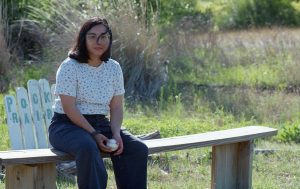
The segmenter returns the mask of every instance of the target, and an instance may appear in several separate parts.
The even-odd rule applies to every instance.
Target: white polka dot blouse
[[[60,94],[65,95],[72,96],[76,98],[76,105],[79,110],[82,114],[97,114],[108,115],[109,111],[109,104],[113,96],[119,95],[123,95],[125,93],[124,86],[123,74],[120,66],[118,62],[110,58],[106,63],[103,62],[100,66],[96,67],[90,66],[89,64],[77,62],[75,59],[67,58],[60,66],[57,71],[56,78],[55,96],[55,101],[53,107],[54,112],[60,113],[64,113],[59,95]]]

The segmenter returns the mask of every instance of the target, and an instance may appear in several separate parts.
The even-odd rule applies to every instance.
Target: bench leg
[[[245,142],[236,143],[225,145],[213,146],[212,151],[212,181],[211,188],[214,189],[251,189],[252,181],[252,167],[253,145],[253,141],[247,141]]]
[[[10,165],[6,166],[6,177],[5,181],[6,189],[18,189],[22,188],[27,189],[55,189],[56,187],[56,170],[55,163],[46,163],[46,164],[24,165]]]

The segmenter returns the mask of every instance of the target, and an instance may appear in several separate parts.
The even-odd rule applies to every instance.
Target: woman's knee
[[[147,145],[140,141],[138,141],[136,145],[136,153],[141,156],[146,156],[147,158],[148,154],[148,149]]]
[[[76,150],[77,148],[78,153],[89,154],[95,154],[95,152],[98,156],[99,155],[99,151],[98,147],[96,143],[93,139],[84,139],[86,140],[81,140],[77,145]]]

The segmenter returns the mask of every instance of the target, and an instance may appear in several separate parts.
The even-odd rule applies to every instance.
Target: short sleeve
[[[124,84],[123,73],[121,68],[119,64],[117,64],[115,71],[114,89],[114,94],[113,96],[121,95],[125,93]]]
[[[75,65],[70,61],[72,60],[67,60],[61,64],[57,71],[56,77],[56,81],[55,94],[58,95],[60,94],[65,95],[76,97],[77,80],[76,75]]]

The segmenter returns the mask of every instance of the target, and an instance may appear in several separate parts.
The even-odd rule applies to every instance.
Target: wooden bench
[[[40,188],[51,189],[56,188],[56,164],[60,162],[74,160],[74,158],[70,155],[51,148],[47,141],[46,133],[52,114],[51,106],[53,97],[52,99],[49,83],[45,80],[36,81],[31,79],[28,83],[29,98],[25,88],[17,88],[17,101],[19,105],[17,109],[16,101],[12,95],[5,96],[5,103],[7,115],[7,120],[11,142],[11,146],[13,150],[0,152],[0,163],[6,167],[6,175],[5,184],[7,189],[17,189],[21,188],[40,189]],[[212,150],[211,189],[230,189],[234,188],[243,189],[251,189],[252,183],[252,168],[253,146],[253,140],[257,138],[272,136],[277,134],[277,130],[272,128],[260,126],[250,126],[240,128],[218,131],[176,137],[147,140],[144,141],[149,148],[149,154],[194,148],[211,146]],[[108,154],[102,154],[103,157],[108,157]]]

